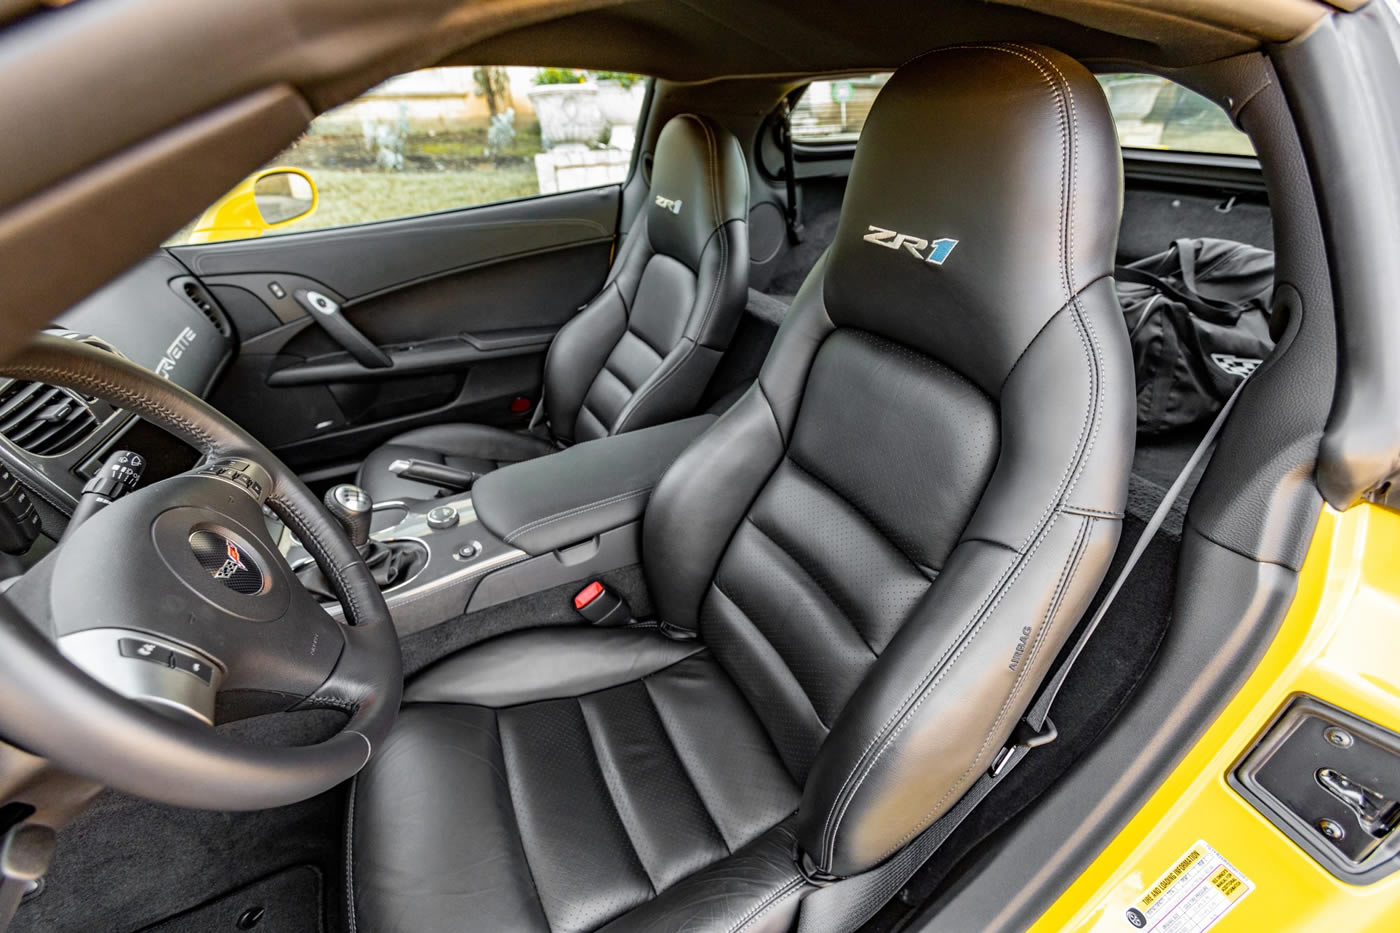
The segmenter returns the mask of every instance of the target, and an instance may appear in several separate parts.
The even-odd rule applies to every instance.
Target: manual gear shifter
[[[368,547],[372,518],[373,499],[362,489],[352,484],[340,484],[329,490],[323,500],[328,511],[342,526],[354,547],[363,555]]]
[[[373,500],[362,488],[351,484],[340,484],[326,492],[323,502],[329,512],[343,528],[352,544],[361,555],[379,587],[383,590],[407,580],[421,567],[427,556],[422,546],[414,541],[379,541],[370,537],[373,514]],[[311,562],[297,571],[298,578],[310,592],[322,599],[335,599],[334,594],[317,565]]]

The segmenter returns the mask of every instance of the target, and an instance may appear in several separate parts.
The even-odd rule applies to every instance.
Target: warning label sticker
[[[1254,889],[1254,885],[1217,852],[1203,841],[1199,841],[1150,886],[1126,912],[1126,921],[1132,928],[1160,933],[1202,933],[1212,927],[1239,902]]]

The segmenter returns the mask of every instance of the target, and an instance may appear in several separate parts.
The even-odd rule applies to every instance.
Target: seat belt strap
[[[797,933],[850,933],[868,920],[897,893],[992,790],[1035,748],[1053,741],[1059,734],[1048,714],[1071,669],[1160,528],[1195,470],[1206,457],[1249,377],[1245,378],[1229,397],[1159,503],[1110,588],[1072,646],[1040,688],[1007,743],[993,759],[992,764],[953,806],[891,859],[866,872],[835,881],[808,878],[820,886],[804,899]]]
[[[777,124],[778,142],[783,155],[785,188],[787,201],[784,214],[788,238],[792,245],[800,244],[803,240],[804,226],[801,219],[800,193],[798,189],[795,172],[791,123],[791,103],[785,98],[781,105],[780,118]]]

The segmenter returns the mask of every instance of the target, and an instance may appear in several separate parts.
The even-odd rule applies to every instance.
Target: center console
[[[383,591],[401,638],[451,619],[562,584],[589,578],[640,562],[641,519],[653,487],[673,461],[715,418],[706,415],[578,444],[554,454],[504,467],[479,479],[470,492],[432,500],[389,501],[371,505],[370,546],[392,546],[415,552],[406,576]],[[300,545],[287,538],[286,555],[294,570],[312,561]],[[339,616],[340,605],[327,601],[327,610]]]

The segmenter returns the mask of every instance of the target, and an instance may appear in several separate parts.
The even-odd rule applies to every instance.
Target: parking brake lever
[[[455,491],[467,491],[482,474],[418,459],[409,458],[393,460],[388,467],[390,472],[405,479],[427,483]]]

